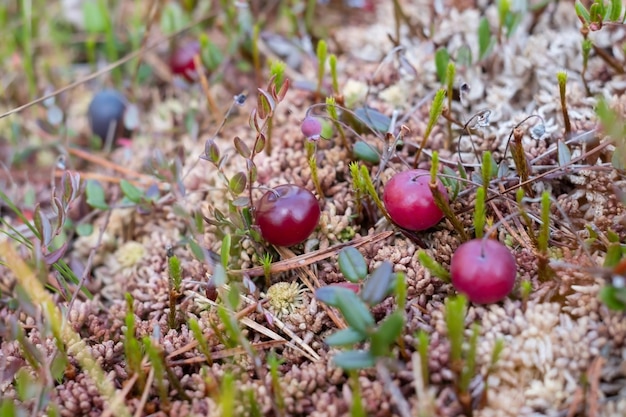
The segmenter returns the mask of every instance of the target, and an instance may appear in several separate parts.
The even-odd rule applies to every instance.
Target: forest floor
[[[0,415],[343,416],[626,416],[626,327],[624,285],[626,238],[624,138],[626,113],[626,27],[611,21],[589,33],[590,57],[583,59],[581,24],[572,1],[542,2],[400,1],[402,18],[391,2],[372,1],[353,6],[337,1],[317,5],[309,21],[304,2],[251,2],[214,4],[210,10],[201,1],[192,12],[178,5],[194,2],[106,2],[110,14],[87,20],[80,4],[32,1],[33,9],[3,6],[3,16],[19,21],[2,29],[10,40],[2,54],[0,113],[12,112],[0,120],[0,225],[0,331]],[[505,300],[490,304],[470,303],[462,310],[460,340],[450,328],[450,300],[457,299],[455,288],[419,261],[419,250],[446,269],[463,237],[448,218],[426,231],[407,232],[390,223],[369,196],[356,196],[351,166],[355,142],[366,142],[384,156],[381,163],[359,162],[369,173],[380,196],[393,174],[415,165],[430,170],[434,150],[458,192],[450,203],[467,235],[474,236],[478,183],[487,150],[497,168],[487,187],[486,231],[509,248],[517,263],[516,287]],[[376,364],[347,372],[332,361],[341,348],[326,345],[325,338],[355,321],[316,298],[315,290],[347,281],[336,259],[342,247],[357,247],[372,272],[387,260],[405,283],[405,300],[400,289],[370,308],[376,324],[400,310],[401,332]],[[249,193],[256,202],[268,187],[291,183],[315,192],[321,207],[320,223],[305,242],[286,248],[269,245],[245,227],[247,189],[232,183],[241,171],[249,181],[250,153],[262,131],[266,148],[252,157],[257,177]],[[103,146],[92,138],[87,113],[94,93],[113,86],[128,98],[121,145]],[[300,126],[309,113],[330,121],[326,96],[352,110],[370,108],[383,128],[365,122],[360,131],[327,123],[331,137],[308,143]],[[202,62],[212,70],[191,84],[173,75],[167,61],[174,43],[207,35]],[[271,97],[270,63],[283,60],[290,90],[272,105],[271,125],[251,126],[251,114],[264,108],[257,96]],[[444,87],[447,65],[454,62],[453,95],[423,145],[436,92]],[[317,40],[323,39],[336,59],[337,87],[327,64],[319,77]],[[513,134],[527,162],[525,174],[512,160]],[[180,261],[182,283],[173,283],[173,259]],[[390,156],[385,150],[399,134],[403,139]],[[46,21],[42,9],[54,10],[54,21]],[[353,346],[366,352],[373,345],[360,341]],[[526,195],[520,205],[515,196],[520,187]],[[564,120],[560,82],[569,120]],[[62,89],[46,100],[32,100]],[[460,164],[470,180],[461,180]]]

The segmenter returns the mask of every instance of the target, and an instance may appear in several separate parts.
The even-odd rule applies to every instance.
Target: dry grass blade
[[[147,378],[145,387],[135,413],[133,417],[140,417],[142,414],[145,406],[147,402],[150,391],[154,378],[154,368],[150,368],[150,370]]]
[[[316,275],[308,268],[301,267],[301,268],[294,269],[301,281],[314,293],[316,288],[320,288],[321,285]],[[345,322],[336,314],[332,308],[322,303],[321,305],[338,329],[345,329],[347,326]],[[288,248],[278,247],[277,249],[282,258],[292,259],[297,256],[290,250]],[[315,282],[315,288],[313,285],[311,282]]]
[[[102,157],[80,149],[71,147],[66,149],[69,154],[103,167],[108,168],[128,176],[132,178],[136,178],[141,179],[145,181],[154,181],[154,177],[134,171],[127,168],[114,163],[110,159]]]
[[[236,347],[219,351],[211,352],[211,360],[218,360],[237,355],[241,355],[246,353],[245,349],[241,347]],[[198,363],[204,363],[208,360],[203,356],[198,356],[196,357],[171,361],[167,365],[174,366],[179,366],[190,365]],[[273,340],[252,344],[252,347],[258,350],[265,350],[284,345],[288,342],[284,340]]]
[[[277,341],[285,341],[288,346],[300,352],[310,360],[315,361],[320,359],[319,355],[299,337],[294,333],[289,330],[288,335],[295,343],[288,341],[281,336],[266,327],[259,324],[247,317],[242,317],[238,320],[248,327]],[[193,296],[198,301],[202,303],[217,307],[220,305],[218,303],[205,297],[198,293],[193,291],[189,291],[185,294]],[[288,330],[283,322],[282,322],[273,315],[272,316],[273,321],[281,331]],[[256,307],[259,303],[241,294],[240,298],[247,303]]]

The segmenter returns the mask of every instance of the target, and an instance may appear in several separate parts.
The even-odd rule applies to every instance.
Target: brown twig
[[[273,263],[270,268],[270,273],[276,273],[288,271],[297,268],[306,266],[328,258],[336,254],[345,247],[352,246],[356,248],[370,243],[374,243],[385,239],[393,235],[394,231],[386,231],[371,235],[366,236],[347,242],[338,244],[331,247],[297,256],[297,257]],[[259,276],[263,276],[265,272],[263,266],[256,267],[242,270],[229,270],[227,273],[240,276],[247,275],[251,277]]]

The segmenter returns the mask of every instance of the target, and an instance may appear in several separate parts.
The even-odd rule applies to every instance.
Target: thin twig
[[[273,263],[270,268],[270,273],[276,273],[288,271],[297,268],[306,266],[328,258],[336,254],[345,247],[351,246],[356,248],[370,243],[374,243],[386,239],[395,233],[392,231],[385,231],[373,235],[369,235],[347,242],[338,244],[328,248],[303,254],[293,258]],[[228,273],[239,276],[246,275],[252,277],[264,275],[266,271],[263,266],[240,270],[229,270]]]

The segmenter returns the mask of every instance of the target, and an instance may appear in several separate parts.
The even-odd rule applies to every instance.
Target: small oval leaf
[[[259,132],[258,137],[256,141],[255,150],[254,149],[255,154],[262,152],[265,147],[266,143],[266,135],[261,132]]]
[[[265,119],[273,114],[275,107],[275,101],[268,92],[258,87],[258,92],[259,92],[258,96],[257,109],[258,115],[261,119]]]
[[[389,287],[393,277],[393,267],[391,263],[387,261],[385,261],[380,265],[371,273],[369,278],[364,283],[361,293],[361,299],[371,306],[379,303],[387,296]]]
[[[375,356],[385,356],[389,354],[391,347],[402,333],[404,326],[404,318],[400,312],[395,312],[388,317],[381,323],[376,331],[372,334],[370,351]]]
[[[560,166],[564,166],[570,163],[571,159],[571,153],[569,148],[563,141],[559,140],[557,143],[557,154],[558,162]]]
[[[391,123],[391,119],[387,116],[376,110],[366,107],[362,107],[355,110],[355,113],[359,121],[367,127],[374,131],[382,133],[386,132],[388,130]]]
[[[375,321],[366,304],[353,292],[348,290],[346,294],[339,297],[337,307],[350,327],[359,332],[366,333],[375,325]]]
[[[52,229],[50,221],[47,216],[42,213],[39,203],[35,209],[33,218],[35,227],[39,233],[39,236],[44,246],[48,246],[52,238]]]
[[[338,307],[340,298],[345,297],[347,293],[352,293],[353,296],[354,294],[353,290],[336,285],[328,285],[330,286],[321,287],[315,291],[315,296],[317,300],[322,302],[330,306]]]
[[[246,207],[250,205],[250,200],[248,196],[241,196],[232,201],[232,205],[236,207]]]
[[[120,182],[120,187],[125,197],[127,197],[131,202],[135,203],[139,203],[141,200],[143,195],[142,191],[123,178]]]
[[[239,172],[230,179],[229,184],[229,188],[232,193],[236,195],[241,194],[245,189],[247,182],[247,177],[245,172]]]
[[[88,205],[94,208],[102,210],[107,210],[109,207],[105,200],[105,193],[103,188],[101,184],[96,180],[87,180],[86,191],[87,199],[86,201]]]
[[[375,147],[362,141],[359,141],[354,144],[353,149],[353,156],[358,159],[367,162],[374,164],[378,164],[380,161],[380,156],[378,152]]]
[[[339,367],[346,370],[353,370],[369,368],[375,366],[375,357],[370,352],[362,350],[351,350],[338,353],[332,357],[333,362]]]
[[[217,145],[213,139],[210,139],[205,142],[205,155],[207,159],[215,164],[219,163],[220,157],[220,153],[219,149]]]
[[[354,283],[358,282],[366,277],[368,272],[367,264],[361,253],[355,247],[347,247],[340,251],[338,258],[338,262],[339,268],[346,279]]]
[[[234,144],[235,148],[240,155],[245,158],[250,158],[251,154],[250,148],[243,141],[240,137],[236,136],[234,139]]]
[[[325,343],[329,346],[341,346],[350,345],[361,342],[368,336],[351,328],[345,328],[347,329],[340,330],[332,334],[325,339]]]

